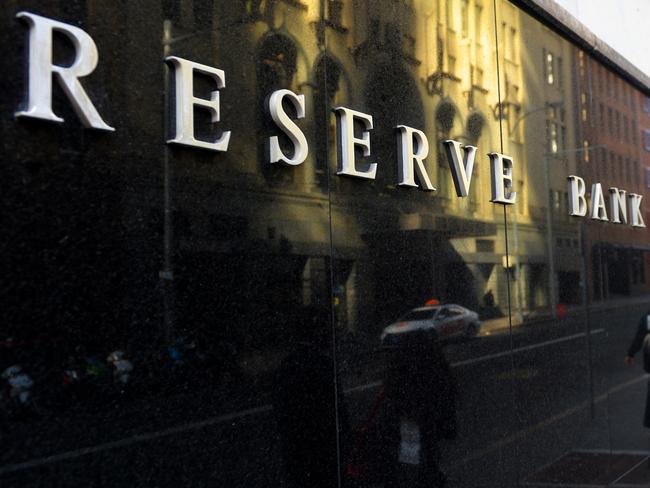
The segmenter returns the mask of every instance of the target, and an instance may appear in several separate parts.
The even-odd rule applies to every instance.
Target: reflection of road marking
[[[264,405],[264,406],[253,408],[243,411],[225,415],[158,431],[140,434],[110,442],[89,447],[83,448],[41,458],[0,467],[0,475],[12,472],[19,471],[57,462],[62,461],[117,448],[123,447],[140,442],[148,441],[172,435],[199,429],[234,420],[246,416],[264,413],[272,410],[272,405]]]
[[[649,456],[650,454],[650,450],[639,450],[617,449],[578,449],[571,452],[582,453],[607,454],[619,455],[622,454]]]
[[[533,350],[542,347],[573,340],[586,336],[586,333],[579,333],[559,338],[514,349],[484,356],[463,361],[452,363],[451,367],[460,367],[479,363],[511,355],[511,354]],[[602,333],[606,330],[601,328],[591,331],[591,335]]]
[[[379,387],[383,383],[380,381],[377,381],[373,382],[357,386],[345,389],[344,392],[346,394],[374,389]]]
[[[560,338],[542,342],[498,353],[482,356],[467,360],[451,363],[451,367],[454,368],[476,364],[495,359],[508,356],[516,353],[528,351],[547,346],[586,337],[586,333],[577,333],[572,335],[566,336]],[[365,391],[379,387],[382,381],[377,381],[348,388],[344,390],[346,394]],[[591,331],[592,335],[603,333],[605,329],[602,328]]]
[[[590,407],[591,401],[587,400],[577,405],[550,417],[537,424],[526,429],[521,430],[514,434],[483,449],[474,452],[465,458],[451,465],[449,470],[455,470],[463,467],[468,463],[481,458],[496,450],[499,450],[517,441],[521,440],[538,431],[544,428],[579,412]],[[643,381],[647,380],[648,376],[644,375],[634,378],[611,388],[604,393],[595,398],[594,404],[602,403],[611,395]]]
[[[626,471],[612,482],[611,481],[611,485],[615,485],[629,474],[635,470],[640,466],[648,461],[648,457],[647,456],[644,458],[632,467]]]
[[[0,467],[0,475],[8,473],[37,467],[42,465],[54,463],[104,451],[127,446],[185,432],[199,429],[253,415],[270,412],[274,408],[268,404],[242,411],[211,418],[158,431],[141,434],[93,446],[65,452],[45,457]],[[572,335],[495,354],[483,356],[474,359],[453,363],[451,367],[459,367],[478,363],[505,356],[583,337],[587,334],[580,333]],[[343,390],[345,394],[359,392],[377,388],[381,385],[381,381],[376,381]],[[591,334],[603,333],[605,329],[596,329]],[[617,391],[615,386],[609,393]],[[585,407],[573,407],[578,410]],[[634,381],[641,381],[645,376]],[[507,438],[500,442],[508,442]],[[623,388],[630,385],[623,384]],[[536,425],[530,429],[536,429]],[[469,459],[476,455],[471,455]],[[492,450],[492,447],[486,449]]]

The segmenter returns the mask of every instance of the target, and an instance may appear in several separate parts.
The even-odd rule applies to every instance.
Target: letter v
[[[467,197],[469,191],[477,147],[467,145],[463,147],[464,156],[461,160],[461,143],[453,140],[447,140],[443,142],[446,153],[448,162],[451,170],[456,192],[458,197]]]

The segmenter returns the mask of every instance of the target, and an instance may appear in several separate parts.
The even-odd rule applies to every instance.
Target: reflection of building
[[[175,233],[180,234],[176,262],[178,314],[190,321],[210,322],[222,317],[232,323],[254,323],[260,312],[270,326],[279,310],[301,305],[330,302],[329,266],[332,270],[336,318],[341,328],[375,331],[404,311],[434,297],[480,309],[483,295],[492,289],[498,307],[506,308],[502,208],[490,203],[487,152],[499,149],[498,128],[492,115],[499,94],[487,81],[496,79],[496,68],[489,42],[494,36],[492,4],[473,0],[430,2],[414,1],[350,2],[240,2],[203,21],[210,29],[172,47],[172,52],[226,70],[226,87],[223,91],[221,124],[234,134],[227,155],[208,155],[173,149],[170,156],[183,170],[177,177]],[[300,123],[310,142],[310,158],[298,168],[264,165],[262,138],[277,131],[264,113],[264,98],[280,86],[306,95],[308,116]],[[380,163],[376,181],[358,183],[335,176],[334,118],[330,109],[340,104],[369,113],[374,117],[371,159]],[[438,194],[396,188],[395,125],[404,124],[426,131],[431,146],[427,165]],[[480,147],[468,200],[456,197],[440,142],[448,137]],[[172,39],[183,36],[183,17],[197,14],[181,7],[172,19]],[[240,278],[227,282],[209,277],[220,269]],[[328,188],[330,192],[333,255],[330,260]],[[237,248],[242,241],[258,243],[255,251]],[[259,100],[256,105],[236,103],[238,98]],[[272,259],[278,267],[258,266],[256,260],[268,263]],[[227,295],[227,300],[217,305],[213,301]],[[205,269],[205,262],[215,263],[212,270]]]
[[[639,132],[632,137],[639,137],[639,153],[640,151],[639,169],[640,173],[636,173],[640,183],[639,188],[644,198],[643,203],[645,210],[643,217],[646,224],[645,235],[645,243],[650,243],[650,97],[631,87],[636,102],[638,117],[638,124]],[[644,275],[645,283],[646,287],[650,287],[650,253],[645,249],[643,257],[644,263],[642,267]]]
[[[517,268],[514,305],[524,312],[551,306],[558,302],[576,303],[580,300],[579,289],[580,276],[577,226],[569,221],[566,205],[566,176],[573,173],[576,145],[573,127],[569,122],[567,114],[572,110],[571,48],[568,42],[510,4],[504,1],[500,10],[502,31],[500,35],[503,57],[500,82],[504,106],[504,128],[506,151],[518,161],[520,178],[518,184],[520,199],[510,220],[514,233],[511,246],[514,261]],[[521,37],[525,32],[525,42]]]
[[[574,49],[576,83],[575,112],[579,144],[583,149],[578,160],[577,174],[584,178],[589,189],[591,184],[600,182],[606,195],[608,216],[610,212],[608,189],[614,187],[625,190],[629,193],[648,194],[643,184],[643,125],[648,125],[639,106],[642,98],[635,88],[605,68],[580,50]],[[585,228],[586,239],[585,254],[592,300],[598,300],[637,294],[647,291],[647,282],[644,261],[648,250],[647,231],[622,224],[591,222]]]

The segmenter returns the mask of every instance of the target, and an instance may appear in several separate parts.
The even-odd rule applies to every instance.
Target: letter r
[[[64,121],[52,111],[52,79],[54,74],[85,127],[109,131],[115,130],[105,123],[97,111],[78,79],[93,72],[98,62],[98,54],[96,46],[92,38],[80,28],[28,12],[18,12],[17,18],[24,19],[30,26],[29,45],[29,55],[28,96],[26,109],[15,113],[15,117],[29,117],[58,122]],[[65,34],[73,43],[75,50],[75,59],[70,67],[55,66],[52,61],[53,34],[55,30]]]

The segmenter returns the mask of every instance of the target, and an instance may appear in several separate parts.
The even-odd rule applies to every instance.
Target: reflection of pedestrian
[[[415,332],[406,335],[404,343],[390,353],[386,382],[386,447],[389,451],[386,458],[389,465],[388,482],[386,486],[445,487],[445,477],[439,466],[440,458],[439,442],[443,439],[451,439],[456,437],[456,386],[450,368],[439,343],[423,332]]]
[[[274,408],[277,420],[286,474],[287,485],[293,488],[332,488],[336,486],[338,477],[337,466],[337,427],[340,431],[346,423],[345,416],[340,414],[343,402],[337,402],[337,392],[332,358],[326,354],[331,330],[327,312],[311,307],[306,308],[293,326],[293,337],[289,344],[291,352],[282,362],[276,376]]]
[[[486,308],[490,309],[494,308],[495,304],[495,300],[494,295],[491,289],[485,293],[483,297],[484,305]]]
[[[646,337],[650,332],[650,311],[643,315],[639,321],[636,333],[625,358],[626,365],[634,365],[634,356],[643,348]],[[644,420],[644,426],[650,429],[650,381],[648,387]],[[644,357],[644,367],[647,367],[646,360]]]

